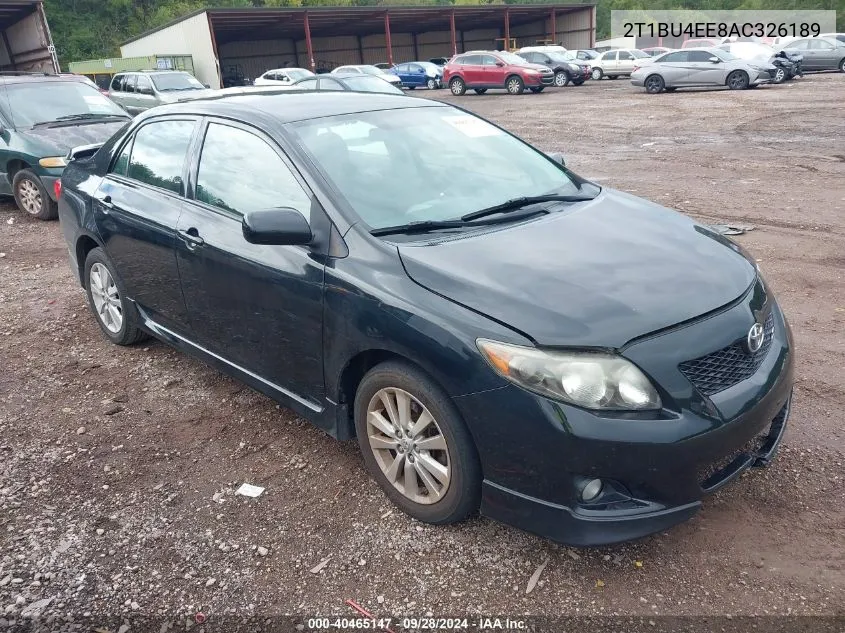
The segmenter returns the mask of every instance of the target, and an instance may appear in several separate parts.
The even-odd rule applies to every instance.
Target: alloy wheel
[[[561,71],[556,73],[554,78],[554,82],[555,86],[560,87],[564,87],[567,83],[567,74]]]
[[[782,83],[785,79],[786,75],[786,71],[782,68],[777,68],[774,79],[775,83]]]
[[[601,69],[597,68],[592,70],[592,79],[595,80],[599,80],[601,79],[603,75],[603,71]]]
[[[651,75],[646,81],[645,85],[647,92],[652,94],[656,94],[662,91],[664,87],[664,83],[661,77],[657,75]]]
[[[433,90],[437,87],[437,83],[435,79],[431,78],[427,80],[427,87],[429,90]]]
[[[119,332],[123,324],[123,314],[121,300],[114,280],[107,267],[98,262],[91,267],[89,275],[89,284],[92,298],[97,316],[108,331],[115,334]]]
[[[514,77],[507,82],[507,91],[512,94],[519,94],[521,86],[521,82],[518,78]]]
[[[26,213],[35,216],[39,215],[42,210],[43,202],[40,191],[36,184],[29,180],[21,180],[18,186],[18,192],[21,205]]]
[[[388,481],[404,496],[413,502],[426,505],[436,503],[447,493],[451,479],[451,462],[446,439],[439,426],[427,408],[416,398],[406,391],[396,388],[385,388],[376,392],[368,404],[366,418],[367,439],[377,464]]]

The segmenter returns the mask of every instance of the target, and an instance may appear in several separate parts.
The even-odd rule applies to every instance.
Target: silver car
[[[803,70],[839,70],[845,73],[845,43],[835,38],[816,37],[812,38],[804,38],[793,40],[780,48],[792,53],[800,53],[803,57]]]
[[[136,71],[116,74],[110,85],[109,97],[131,114],[137,114],[155,106],[177,102],[186,97],[199,98],[213,95],[213,92],[188,73],[183,71]]]
[[[651,63],[638,67],[631,75],[632,86],[645,87],[648,93],[657,94],[664,90],[671,91],[684,87],[702,87],[725,86],[733,90],[744,89],[772,81],[776,70],[774,65],[764,62],[743,60],[724,50],[707,48],[691,48],[666,53],[653,59]]]

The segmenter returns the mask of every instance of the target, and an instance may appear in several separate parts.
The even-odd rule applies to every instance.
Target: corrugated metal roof
[[[38,5],[42,4],[40,0],[5,0],[0,2],[0,28],[4,29],[8,26],[17,22],[27,15],[37,10]]]
[[[507,11],[510,24],[514,26],[542,19],[554,10],[559,14],[594,8],[595,2],[570,4],[413,6],[366,6],[290,8],[209,9],[196,11],[168,24],[133,38],[124,45],[206,11],[218,46],[227,42],[248,38],[253,40],[302,37],[306,13],[312,36],[366,35],[384,32],[384,15],[389,13],[392,32],[423,32],[450,29],[450,15],[454,13],[457,30],[500,28]]]

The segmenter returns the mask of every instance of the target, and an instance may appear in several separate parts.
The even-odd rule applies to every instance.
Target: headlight
[[[526,69],[524,72],[527,74],[531,74],[533,75],[540,74],[540,71],[533,69]]]
[[[617,355],[601,352],[589,352],[573,351],[567,352],[549,351],[503,343],[479,338],[476,345],[495,371],[505,378],[524,388],[542,395],[589,409],[606,410],[650,410],[662,408],[660,397],[647,377],[631,362]]]
[[[581,69],[578,65],[574,64],[569,64],[569,69],[572,71],[576,72],[580,72],[582,70]]]
[[[47,157],[39,160],[39,166],[46,168],[58,168],[65,167],[67,164],[65,157]]]

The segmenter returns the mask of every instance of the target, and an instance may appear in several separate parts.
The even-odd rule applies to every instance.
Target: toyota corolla
[[[456,522],[476,512],[565,543],[594,546],[644,536],[692,517],[706,495],[753,466],[766,465],[776,451],[789,415],[794,355],[789,325],[754,261],[741,247],[677,212],[578,177],[558,156],[544,154],[494,124],[444,103],[379,94],[290,93],[246,95],[160,107],[141,115],[95,153],[80,151],[63,174],[59,210],[73,268],[105,337],[124,346],[151,335],[206,361],[293,409],[339,440],[357,436],[365,466],[390,499],[410,516],[434,524]]]

